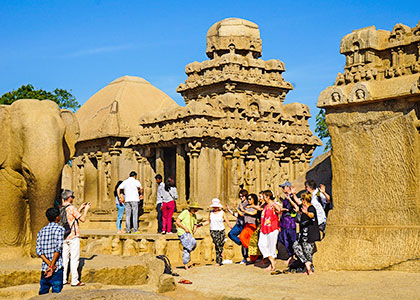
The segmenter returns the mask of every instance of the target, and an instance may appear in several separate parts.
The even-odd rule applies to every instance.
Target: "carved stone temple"
[[[354,31],[343,38],[341,43],[340,52],[346,56],[346,65],[343,73],[338,74],[335,85],[327,88],[320,95],[317,106],[326,109],[326,119],[332,143],[332,157],[334,210],[329,216],[326,237],[319,245],[316,257],[317,266],[328,269],[382,269],[404,264],[420,258],[420,44],[420,23],[414,28],[401,24],[396,24],[392,31],[378,30],[373,26]]]
[[[81,133],[72,167],[72,187],[78,194],[79,199],[93,203],[91,228],[103,228],[106,221],[112,221],[109,228],[114,228],[114,203],[113,190],[116,182],[127,178],[129,171],[136,170],[145,191],[145,212],[154,210],[156,184],[153,180],[156,173],[175,177],[181,206],[192,200],[207,208],[212,198],[218,197],[226,204],[236,198],[240,187],[256,193],[263,189],[279,190],[279,183],[299,177],[307,170],[314,148],[322,143],[309,129],[308,120],[310,113],[306,105],[298,103],[284,104],[286,94],[294,87],[281,76],[285,69],[284,63],[277,59],[261,60],[262,46],[258,26],[250,21],[230,17],[214,24],[207,33],[207,61],[189,63],[185,70],[188,77],[176,90],[185,98],[185,106],[180,106],[163,93],[141,78],[125,76],[116,80],[97,93],[82,106],[76,115],[80,121]]]

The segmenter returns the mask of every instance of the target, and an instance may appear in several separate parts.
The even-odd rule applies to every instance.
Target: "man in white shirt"
[[[129,178],[123,181],[117,189],[117,192],[121,202],[125,202],[126,218],[126,227],[127,233],[131,233],[131,229],[133,229],[134,233],[138,233],[138,208],[140,197],[143,193],[143,189],[140,183],[137,179],[137,173],[133,171],[129,173]],[[124,190],[124,196],[121,191],[121,190]],[[132,219],[132,224],[130,223]]]
[[[164,185],[162,176],[159,174],[158,173],[155,177],[155,180],[158,185],[157,191],[156,208],[157,212],[158,228],[158,233],[161,233],[162,231],[162,209],[163,197],[163,193]]]

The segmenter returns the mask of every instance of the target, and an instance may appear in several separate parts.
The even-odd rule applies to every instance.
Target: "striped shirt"
[[[46,258],[52,261],[55,252],[59,252],[60,255],[56,263],[57,270],[63,267],[62,255],[62,251],[64,235],[64,227],[61,226],[54,222],[50,222],[49,224],[42,228],[39,232],[37,236],[36,253],[38,256],[45,255]],[[46,271],[49,267],[43,260],[41,270]]]

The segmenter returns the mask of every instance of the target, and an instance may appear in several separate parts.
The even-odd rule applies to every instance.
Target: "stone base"
[[[327,225],[327,226],[326,238],[321,242],[317,243],[318,253],[315,254],[314,263],[317,268],[324,270],[377,270],[394,269],[399,265],[404,264],[409,268],[410,263],[417,264],[420,260],[420,226],[383,226]],[[417,271],[420,272],[420,267]]]
[[[182,246],[177,235],[173,233],[164,235],[160,234],[117,234],[113,231],[107,230],[95,230],[87,229],[81,231],[81,247],[82,253],[86,256],[101,254],[107,255],[124,256],[141,256],[148,253],[155,256],[160,255],[165,255],[169,258],[172,265],[176,267],[183,265],[182,260]],[[191,254],[191,263],[196,264],[211,264],[215,263],[215,252],[214,245],[210,236],[208,228],[200,228],[195,235],[197,242],[197,247]],[[241,248],[227,238],[225,245],[225,258],[237,262],[242,259]]]

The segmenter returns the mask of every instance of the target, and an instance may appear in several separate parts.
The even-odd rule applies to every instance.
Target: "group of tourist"
[[[259,196],[249,193],[244,189],[239,192],[240,203],[237,208],[237,212],[233,212],[227,207],[228,211],[238,218],[235,225],[228,235],[234,242],[242,247],[243,259],[240,263],[247,264],[254,264],[261,267],[266,266],[266,270],[275,271],[275,258],[284,258],[288,266],[303,264],[308,275],[313,274],[312,257],[315,247],[315,242],[320,241],[325,232],[326,216],[332,205],[331,198],[322,184],[318,187],[315,181],[309,180],[304,183],[306,191],[298,197],[295,189],[290,182],[286,181],[280,185],[284,195],[282,199],[279,194],[276,201],[272,191],[268,190],[259,192]]]
[[[183,248],[183,264],[188,271],[191,254],[198,244],[193,235],[200,226],[210,225],[210,234],[216,249],[216,266],[232,262],[224,259],[224,245],[226,241],[225,224],[230,228],[228,236],[232,241],[241,247],[243,259],[240,264],[252,264],[275,272],[275,258],[283,258],[290,267],[297,262],[303,265],[308,275],[313,274],[312,256],[316,248],[315,244],[324,235],[328,212],[332,207],[331,198],[322,184],[318,186],[313,180],[305,181],[306,192],[298,196],[294,187],[287,181],[280,185],[285,197],[276,199],[270,190],[261,191],[258,196],[243,189],[239,193],[240,202],[233,212],[227,204],[225,209],[236,218],[236,224],[232,226],[219,199],[212,199],[207,221],[199,223],[196,213],[203,208],[195,202],[190,202],[187,208],[178,215],[175,222],[178,236]],[[49,208],[46,213],[49,224],[40,230],[37,237],[36,253],[43,260],[39,294],[49,293],[50,287],[53,292],[59,292],[67,282],[68,267],[70,262],[71,286],[83,286],[78,274],[80,251],[80,241],[79,222],[85,222],[91,203],[83,203],[78,210],[73,204],[74,194],[71,190],[63,190],[61,194],[61,203],[57,207]],[[118,211],[117,222],[117,233],[122,233],[122,219],[125,210],[126,216],[126,233],[138,233],[138,208],[143,196],[143,189],[137,178],[137,174],[133,171],[126,180],[118,182],[115,188],[115,203]],[[158,223],[158,232],[162,234],[172,233],[172,220],[178,196],[173,177],[168,177],[165,184],[161,175],[157,174],[155,178],[157,185],[156,204]]]
[[[143,203],[143,189],[140,182],[137,179],[137,173],[133,171],[129,173],[129,178],[123,181],[119,181],[115,187],[114,194],[116,207],[118,212],[116,224],[117,226],[117,233],[124,233],[122,230],[122,222],[124,211],[126,215],[126,229],[125,233],[130,234],[132,232],[136,234],[139,234],[138,227],[139,211],[142,207]],[[157,184],[156,203],[158,226],[158,232],[164,234],[172,232],[172,220],[174,212],[176,209],[176,201],[178,198],[178,194],[175,185],[175,181],[173,177],[168,177],[164,184],[161,174],[156,174],[155,179]]]

